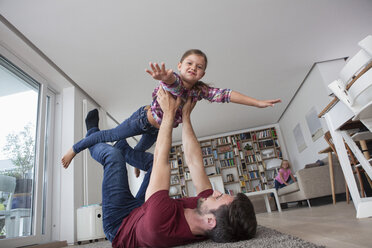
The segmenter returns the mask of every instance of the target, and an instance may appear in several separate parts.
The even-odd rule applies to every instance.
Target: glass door
[[[37,82],[27,75],[4,58],[0,56],[0,114],[1,118],[0,127],[0,247],[9,247],[39,243],[42,237],[50,233],[48,225],[48,200],[48,182],[51,157],[51,122],[52,109],[54,96],[45,86]]]

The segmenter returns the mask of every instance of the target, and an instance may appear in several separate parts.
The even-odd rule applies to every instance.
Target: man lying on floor
[[[173,199],[169,197],[170,180],[171,171],[169,163],[169,152],[171,147],[173,124],[175,113],[180,103],[179,99],[175,99],[161,88],[158,94],[158,100],[164,113],[157,140],[154,154],[133,150],[124,139],[112,146],[104,143],[97,144],[90,148],[91,156],[104,166],[104,174],[102,188],[102,200],[103,224],[105,235],[112,243],[112,247],[165,247],[181,245],[210,238],[216,242],[231,242],[253,238],[256,232],[257,222],[252,203],[245,194],[239,193],[235,197],[213,190],[208,177],[205,172],[202,159],[202,153],[191,124],[190,115],[194,105],[189,98],[183,108],[183,115],[182,136],[185,158],[198,196],[179,199]],[[143,170],[148,171],[135,198],[131,193],[128,182],[126,163]],[[87,130],[87,136],[98,131],[98,111],[91,111],[86,118]]]

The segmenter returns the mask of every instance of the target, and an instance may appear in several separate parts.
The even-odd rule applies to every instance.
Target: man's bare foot
[[[137,179],[140,175],[140,170],[138,168],[134,168],[135,170],[135,175]]]
[[[74,149],[70,148],[67,153],[63,156],[61,161],[64,168],[68,168],[69,165],[72,160],[75,157],[76,153],[72,150]]]

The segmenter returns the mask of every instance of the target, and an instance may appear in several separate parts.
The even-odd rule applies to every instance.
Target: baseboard
[[[26,248],[26,247],[29,248],[59,248],[66,247],[68,246],[67,241],[53,241],[55,242],[51,242],[42,244],[33,245],[29,246],[23,246]]]

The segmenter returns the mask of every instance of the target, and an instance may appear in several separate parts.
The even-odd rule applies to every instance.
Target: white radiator
[[[90,205],[81,207],[77,209],[77,241],[80,242],[89,240],[90,241],[97,239],[105,238],[105,235],[103,231],[102,214],[102,208],[99,204]]]

